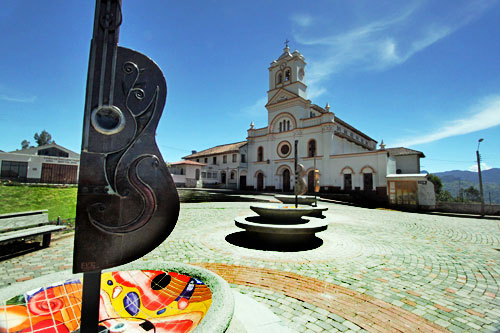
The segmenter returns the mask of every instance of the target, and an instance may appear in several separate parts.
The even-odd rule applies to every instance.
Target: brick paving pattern
[[[499,294],[500,272],[500,226],[497,221],[400,212],[387,210],[366,209],[329,203],[321,203],[329,208],[326,214],[330,224],[327,231],[317,234],[324,242],[322,246],[313,250],[297,252],[283,252],[261,251],[238,247],[225,241],[227,235],[241,231],[234,224],[234,216],[251,214],[248,203],[213,203],[182,204],[178,225],[168,240],[141,260],[163,259],[201,265],[213,270],[229,280],[239,274],[239,278],[229,282],[236,288],[268,306],[292,329],[300,332],[337,331],[372,331],[411,330],[464,332],[478,330],[485,332],[494,332],[500,328],[500,300]],[[0,262],[0,287],[54,272],[70,268],[72,263],[72,236],[54,241],[49,248]],[[241,272],[247,268],[257,280],[250,285],[250,272],[247,279]]]

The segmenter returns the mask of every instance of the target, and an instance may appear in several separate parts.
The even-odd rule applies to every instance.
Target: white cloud
[[[0,94],[0,100],[11,102],[24,103],[32,103],[36,100],[36,96],[28,96],[30,97],[22,96],[11,96],[3,94]]]
[[[256,116],[260,115],[266,111],[265,106],[267,103],[267,97],[265,96],[256,100],[254,104],[244,107],[240,110],[244,113],[250,116]]]
[[[313,99],[314,99],[317,97],[322,95],[327,92],[327,89],[323,87],[320,87],[316,85],[310,85],[312,86],[308,87],[308,98]]]
[[[446,123],[442,126],[427,134],[406,139],[396,143],[395,146],[411,146],[428,143],[446,138],[470,133],[482,130],[500,125],[500,95],[496,95],[485,98],[476,105],[463,117]]]
[[[296,14],[292,16],[291,19],[294,23],[301,27],[307,27],[311,25],[313,21],[313,19],[311,15],[303,14]]]
[[[483,162],[481,164],[481,171],[492,169],[492,167]],[[468,171],[477,172],[478,172],[478,168],[477,163],[473,165],[471,165],[468,169]]]
[[[414,55],[448,36],[485,12],[493,4],[493,1],[467,2],[454,5],[445,14],[433,17],[423,16],[422,6],[433,6],[427,2],[414,2],[396,13],[385,17],[366,22],[343,32],[325,33],[335,27],[330,21],[316,20],[310,16],[292,16],[291,20],[297,25],[294,40],[317,51],[321,55],[309,60],[308,85],[315,86],[316,91],[321,91],[321,84],[334,74],[347,70],[357,70],[380,71],[404,63]],[[309,23],[314,21],[318,22],[309,27]]]

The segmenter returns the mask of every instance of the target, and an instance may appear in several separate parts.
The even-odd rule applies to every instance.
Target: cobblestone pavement
[[[325,214],[330,222],[328,230],[317,235],[324,241],[322,246],[313,250],[294,252],[259,251],[235,246],[225,241],[225,236],[241,231],[234,224],[234,216],[252,214],[248,203],[213,203],[182,204],[178,225],[168,240],[141,260],[164,259],[199,265],[217,272],[240,291],[265,304],[283,320],[290,328],[299,332],[337,331],[407,331],[419,328],[424,331],[474,331],[493,332],[500,329],[500,226],[498,221],[399,212],[387,210],[367,209],[330,203],[322,203],[330,209]],[[70,268],[72,260],[72,236],[55,240],[49,248],[0,262],[0,287],[53,272]]]

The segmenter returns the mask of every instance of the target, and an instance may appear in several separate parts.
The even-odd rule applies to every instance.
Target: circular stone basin
[[[323,231],[327,229],[329,223],[317,218],[309,217],[301,224],[283,224],[259,223],[253,221],[254,216],[249,215],[247,216],[239,216],[235,218],[235,225],[246,230],[247,231],[257,233],[271,234],[306,235],[313,235],[317,232]],[[262,216],[261,219],[265,219]]]
[[[314,207],[309,206],[299,205],[296,209],[295,205],[289,204],[284,204],[282,205],[270,205],[250,206],[250,209],[255,212],[265,220],[273,220],[274,223],[281,223],[285,224],[291,221],[300,220],[302,216],[308,215],[314,212]]]
[[[99,324],[105,332],[144,332],[149,330],[159,332],[224,332],[231,321],[234,308],[234,301],[228,284],[220,277],[206,270],[193,266],[162,262],[146,265],[130,264],[102,273],[99,312]],[[0,331],[34,331],[75,332],[79,330],[82,293],[82,274],[73,275],[68,272],[61,272],[10,286],[0,291],[0,312],[2,316],[0,323]]]
[[[311,205],[316,202],[316,198],[313,196],[298,196],[297,198],[298,204],[309,205]],[[295,195],[275,195],[274,197],[285,204],[295,204]]]

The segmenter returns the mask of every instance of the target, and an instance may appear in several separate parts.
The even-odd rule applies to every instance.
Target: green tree
[[[436,196],[436,197],[441,193],[443,185],[441,180],[438,176],[431,174],[428,175],[428,180],[432,182],[434,185],[434,189]]]
[[[445,190],[446,191],[441,191],[440,193],[436,195],[436,199],[437,201],[446,202],[450,202],[454,201],[454,199],[452,195],[451,195],[449,191]]]
[[[56,141],[52,140],[52,136],[46,130],[42,130],[41,134],[35,133],[34,138],[38,145],[38,146],[42,146],[47,144],[56,143],[54,142]]]
[[[30,142],[26,140],[23,140],[21,143],[22,149],[26,149],[30,147]]]
[[[479,190],[478,190],[472,186],[470,186],[470,187],[464,190],[465,200],[468,201],[478,202],[482,200],[480,200],[480,195]]]

